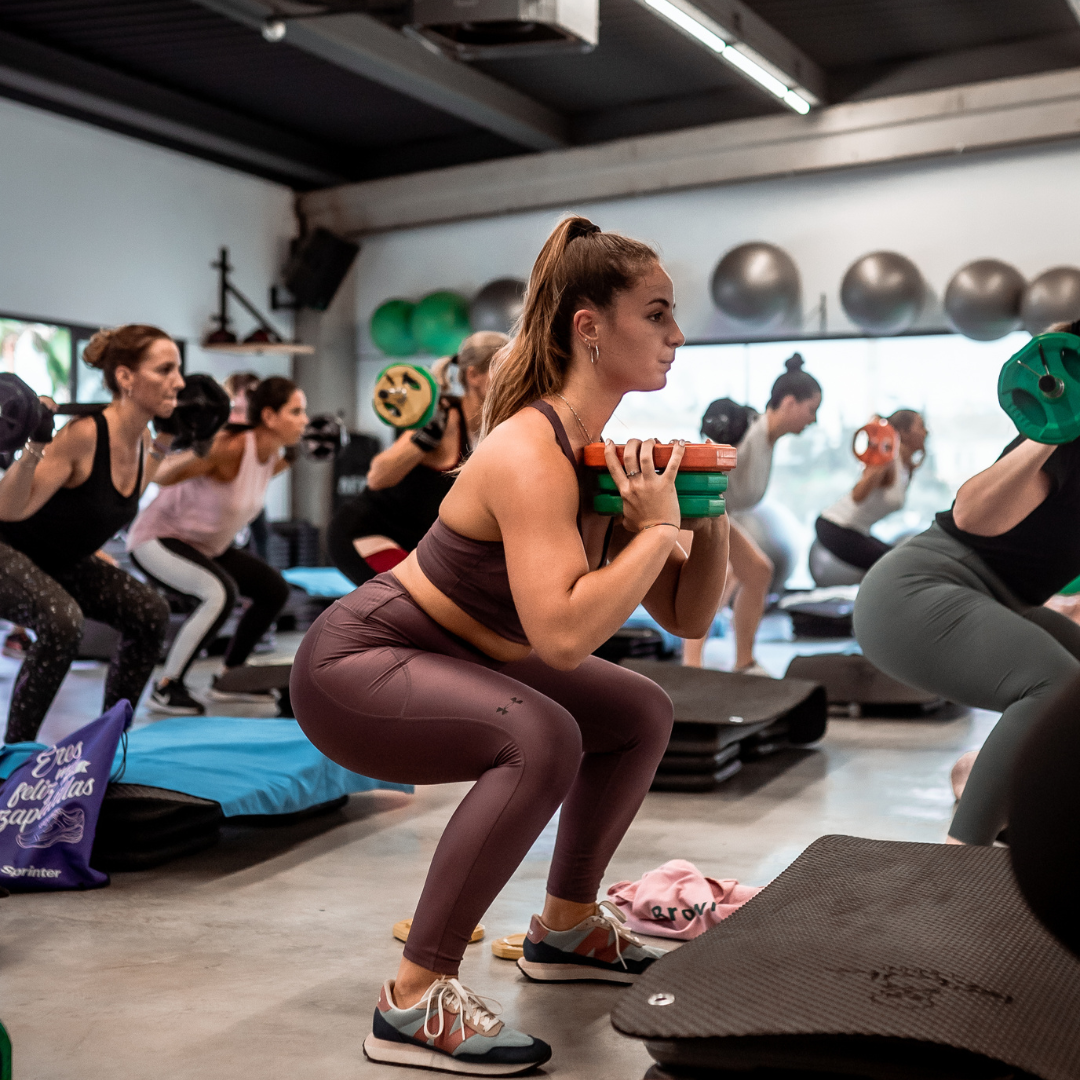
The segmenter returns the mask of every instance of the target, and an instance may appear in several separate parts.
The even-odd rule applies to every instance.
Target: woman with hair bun
[[[290,589],[281,574],[262,560],[232,545],[235,536],[263,510],[269,480],[290,466],[282,451],[297,444],[307,423],[305,394],[289,379],[273,375],[246,391],[249,425],[230,424],[218,433],[205,458],[190,451],[175,455],[161,470],[156,480],[163,489],[136,520],[128,534],[128,548],[136,565],[152,579],[199,602],[180,629],[166,658],[163,675],[154,688],[148,705],[152,710],[173,715],[201,715],[204,705],[192,696],[185,685],[185,675],[201,647],[214,639],[241,595],[253,601],[240,620],[224,656],[225,670],[242,665],[286,603]],[[271,693],[235,693],[212,686],[207,695],[214,701],[274,704]]]
[[[533,917],[519,968],[534,980],[633,982],[661,953],[629,934],[618,911],[597,905],[597,891],[608,863],[641,804],[669,741],[673,706],[662,690],[647,678],[592,655],[642,602],[662,626],[683,637],[704,634],[720,599],[727,565],[727,517],[681,521],[675,478],[685,447],[677,444],[662,475],[653,466],[654,439],[627,441],[622,465],[610,440],[604,455],[625,507],[620,520],[598,517],[587,500],[582,448],[597,439],[626,392],[661,390],[683,336],[675,320],[672,284],[652,247],[570,216],[554,229],[533,266],[518,334],[493,366],[480,439],[415,552],[328,609],[309,630],[294,661],[291,694],[299,722],[313,743],[339,764],[376,778],[423,784],[475,780],[441,837],[413,920],[397,977],[384,983],[364,1052],[375,1061],[450,1071],[510,1075],[540,1066],[552,1053],[547,1044],[498,1020],[485,1001],[458,980],[458,967],[474,927],[561,804],[561,817],[541,915]],[[689,557],[678,542],[684,528],[695,535]]]
[[[173,437],[161,435],[152,440],[147,424],[156,416],[170,416],[183,383],[179,351],[165,331],[147,325],[127,325],[94,334],[82,356],[88,365],[101,370],[113,400],[102,412],[69,421],[53,438],[51,422],[31,436],[18,459],[0,480],[0,616],[32,629],[37,638],[28,651],[13,689],[5,741],[33,741],[78,648],[85,615],[118,629],[122,638],[105,680],[104,709],[127,697],[135,707],[161,650],[168,622],[168,606],[156,591],[93,553],[136,516],[140,495],[155,475]]]
[[[398,564],[413,550],[436,519],[442,501],[478,437],[492,359],[510,340],[504,333],[483,330],[465,339],[456,355],[439,360],[431,367],[442,392],[434,418],[420,430],[403,432],[390,447],[372,458],[363,493],[339,507],[329,526],[326,540],[333,563],[357,586]],[[465,393],[461,398],[450,394],[449,367],[455,367]]]
[[[775,380],[764,414],[755,415],[738,444],[738,464],[730,474],[725,498],[727,511],[731,516],[729,590],[736,589],[732,606],[732,623],[736,648],[734,672],[768,677],[768,672],[754,659],[754,642],[763,614],[774,570],[773,563],[740,523],[740,515],[758,505],[764,497],[770,477],[774,447],[779,438],[789,434],[799,434],[815,421],[823,392],[816,379],[803,369],[804,359],[796,352],[785,363],[785,372]],[[705,638],[684,641],[684,664],[701,667]]]

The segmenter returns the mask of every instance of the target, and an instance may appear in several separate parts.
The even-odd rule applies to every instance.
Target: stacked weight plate
[[[727,445],[707,443],[687,445],[675,481],[682,517],[687,518],[720,516],[725,513],[724,494],[727,488],[727,473],[736,466],[736,448]],[[595,512],[604,515],[614,515],[623,513],[623,503],[615,480],[608,470],[602,442],[585,446],[584,464],[594,472],[595,489],[592,504]],[[658,471],[663,472],[671,458],[673,446],[659,444],[654,447],[654,463]],[[619,462],[623,462],[624,446],[616,446]]]

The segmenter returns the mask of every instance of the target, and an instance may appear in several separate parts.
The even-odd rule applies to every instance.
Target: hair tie
[[[569,227],[567,238],[567,244],[580,237],[584,237],[601,232],[600,227],[592,223],[582,224],[575,222]]]

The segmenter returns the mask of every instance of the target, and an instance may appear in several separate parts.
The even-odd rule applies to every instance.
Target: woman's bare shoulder
[[[520,410],[491,431],[479,445],[473,455],[474,459],[482,454],[487,460],[510,464],[520,457],[526,456],[535,459],[536,455],[546,455],[554,453],[558,458],[563,456],[550,421],[538,410],[526,407]]]

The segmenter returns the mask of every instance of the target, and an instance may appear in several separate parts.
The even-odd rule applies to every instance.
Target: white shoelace
[[[444,978],[431,985],[416,1007],[427,1004],[423,1033],[428,1038],[437,1038],[445,1031],[444,1011],[456,1013],[476,1031],[485,1034],[498,1023],[499,1002],[483,998],[464,986],[457,978]],[[433,1011],[438,1016],[438,1031],[429,1031]]]
[[[616,957],[626,970],[627,965],[621,954],[621,947],[623,940],[636,947],[646,948],[645,943],[632,932],[625,927],[626,917],[618,907],[610,901],[603,900],[598,903],[598,912],[592,917],[604,924],[615,933]]]

